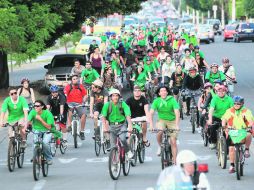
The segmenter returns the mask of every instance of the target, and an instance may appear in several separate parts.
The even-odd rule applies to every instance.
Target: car
[[[233,39],[233,37],[235,33],[236,25],[226,25],[224,29],[223,40],[226,41],[229,39]]]
[[[248,40],[252,40],[253,43],[254,41],[254,23],[241,23],[237,25],[235,31],[233,38],[234,42],[238,42],[239,43],[241,41]]]
[[[49,64],[45,65],[44,68],[48,70],[47,71],[44,78],[44,88],[47,92],[48,91],[51,85],[55,85],[59,86],[60,89],[63,89],[70,81],[70,76],[72,67],[73,69],[74,64],[74,60],[77,59],[80,61],[81,65],[83,65],[85,66],[86,61],[86,57],[85,55],[77,54],[58,54],[60,55],[55,55]]]
[[[199,25],[197,28],[197,37],[200,41],[201,42],[206,42],[208,45],[210,42],[210,40],[208,30],[207,25]]]
[[[180,23],[178,27],[178,32],[181,33],[182,31],[182,29],[186,30],[184,31],[188,33],[190,32],[193,27],[194,29],[194,24],[187,22],[183,23]]]
[[[209,25],[207,24],[205,25],[207,28],[208,32],[210,41],[215,42],[215,34],[213,29],[213,25]]]
[[[89,49],[91,43],[92,45],[92,41],[95,40],[96,40],[96,42],[100,48],[101,42],[101,38],[94,36],[84,36],[84,38],[83,36],[77,44],[76,42],[75,53],[78,54],[82,54],[84,55],[89,53]]]
[[[217,34],[221,35],[222,33],[222,27],[221,23],[219,19],[207,19],[206,22],[206,24],[213,25],[213,29],[215,34]]]

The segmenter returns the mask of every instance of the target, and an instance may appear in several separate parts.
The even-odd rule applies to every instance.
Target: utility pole
[[[221,20],[222,28],[224,28],[225,24],[225,12],[224,7],[224,3],[222,0],[222,3],[221,10],[222,8],[221,13]]]
[[[236,19],[236,1],[234,0],[232,0],[232,21],[234,22]]]

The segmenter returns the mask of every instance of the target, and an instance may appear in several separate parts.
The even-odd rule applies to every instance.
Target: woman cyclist
[[[22,87],[18,89],[17,93],[18,93],[19,96],[23,96],[27,101],[28,104],[32,105],[35,101],[35,97],[33,88],[30,88],[29,86],[30,82],[28,78],[23,78],[21,81],[21,83]]]

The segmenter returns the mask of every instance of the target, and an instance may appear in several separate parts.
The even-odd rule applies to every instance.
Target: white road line
[[[46,180],[41,180],[37,182],[36,183],[36,184],[33,188],[33,190],[42,190],[46,183]]]

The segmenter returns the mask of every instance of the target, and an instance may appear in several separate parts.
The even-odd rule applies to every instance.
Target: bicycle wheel
[[[110,141],[108,140],[104,140],[102,147],[103,149],[104,154],[108,153],[107,152],[108,147],[110,147]],[[106,139],[106,137],[103,138]]]
[[[236,146],[235,149],[235,164],[236,174],[237,180],[240,180],[241,175],[240,174],[241,166],[240,155],[240,151],[239,146]]]
[[[169,164],[169,156],[167,151],[165,151],[165,148],[161,148],[161,162],[162,170],[168,166]]]
[[[60,146],[60,150],[61,154],[65,154],[67,147],[67,145],[64,145],[63,141],[61,139]]]
[[[139,143],[138,149],[138,153],[139,161],[140,163],[144,163],[145,159],[145,146],[143,142]]]
[[[208,145],[208,138],[209,140],[208,135],[208,129],[207,122],[202,130],[203,134],[203,138],[204,146],[207,147]]]
[[[96,135],[95,138],[94,142],[95,146],[95,153],[97,157],[99,156],[101,148],[101,143],[99,135]]]
[[[221,137],[220,144],[221,148],[220,149],[221,153],[220,151],[220,165],[222,169],[225,169],[227,164],[227,146],[225,137]]]
[[[110,175],[113,180],[117,180],[118,179],[120,175],[121,169],[120,154],[117,148],[115,147],[111,149],[109,157],[109,171]]]
[[[40,148],[38,147],[36,147],[34,151],[33,162],[33,176],[35,181],[38,181],[40,176],[40,171],[41,157]]]
[[[14,138],[13,138],[11,139],[10,139],[8,147],[8,159],[7,157],[8,161],[8,168],[10,172],[13,172],[15,167],[16,151],[16,147]]]
[[[25,149],[20,147],[20,143],[19,141],[17,148],[17,164],[19,168],[22,168],[23,166],[24,161],[24,157]]]
[[[72,125],[73,129],[73,135],[74,143],[74,147],[77,148],[78,147],[77,138],[77,127],[78,129],[77,123],[75,120],[73,123],[73,127]]]
[[[56,153],[56,148],[57,150],[56,146],[56,142],[55,139],[52,139],[50,143],[50,151],[52,156],[55,157]]]
[[[240,176],[243,176],[243,172],[244,162],[245,157],[244,159],[244,154],[242,150],[240,152],[240,157],[239,155],[240,160],[239,158],[240,162]]]
[[[180,118],[183,120],[184,120],[183,107],[183,105],[182,98],[179,98],[179,102],[178,102],[180,107],[179,110],[180,114]]]
[[[48,176],[48,172],[49,166],[47,163],[46,159],[45,159],[43,155],[42,160],[42,172],[44,177],[47,177]]]
[[[124,176],[127,176],[129,174],[131,162],[128,158],[127,160],[127,156],[125,153],[124,159],[122,163],[123,171]]]
[[[129,144],[130,142],[130,149],[133,154],[133,159],[131,161],[131,166],[135,167],[137,163],[137,157],[136,142],[137,144],[136,139],[136,135],[131,135],[130,140]]]
[[[191,119],[192,131],[193,135],[195,132],[196,118],[195,117],[195,110],[193,109],[191,109]]]

